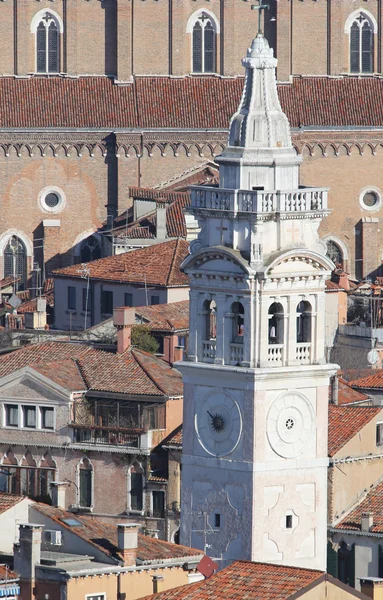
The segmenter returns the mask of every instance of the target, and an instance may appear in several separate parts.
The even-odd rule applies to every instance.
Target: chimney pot
[[[373,513],[371,512],[366,512],[361,514],[361,531],[367,532],[370,531],[373,526]]]
[[[135,566],[136,564],[138,544],[138,531],[141,525],[137,523],[123,523],[117,525],[118,535],[118,548],[122,556],[124,566]]]
[[[117,330],[117,352],[122,353],[130,347],[131,343],[131,331],[132,327],[135,323],[135,307],[119,307],[114,309],[113,318],[113,323]]]
[[[19,544],[15,545],[14,558],[14,569],[20,575],[20,579],[30,581],[35,579],[35,566],[40,563],[41,555],[41,548],[42,532],[44,525],[29,523],[19,523]]]
[[[50,486],[52,491],[52,505],[65,510],[66,508],[66,487],[69,486],[69,482],[51,482]]]

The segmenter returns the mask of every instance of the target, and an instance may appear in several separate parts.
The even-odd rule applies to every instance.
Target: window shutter
[[[37,72],[43,73],[46,72],[46,29],[43,23],[40,23],[37,29],[36,38],[37,65]]]
[[[350,71],[353,73],[358,73],[360,69],[359,62],[359,58],[360,50],[359,46],[360,44],[360,30],[358,24],[354,23],[351,28],[350,33]]]
[[[201,26],[199,22],[194,25],[193,32],[193,72],[198,73],[202,73],[202,30]]]
[[[209,20],[206,24],[204,31],[204,71],[210,73],[215,71],[215,33],[212,25]]]
[[[383,578],[383,546],[381,545],[379,545],[378,550],[378,576],[379,578]]]
[[[327,548],[327,570],[328,574],[332,575],[333,577],[338,578],[338,552],[334,549],[332,544],[331,541],[328,541]]]
[[[48,71],[56,73],[59,71],[59,63],[58,59],[59,47],[59,36],[57,27],[55,23],[51,22],[48,32]]]
[[[355,544],[353,544],[348,556],[347,563],[347,582],[351,587],[355,587]]]
[[[362,31],[362,73],[371,73],[373,70],[373,37],[371,28],[369,23],[365,22],[363,26]]]

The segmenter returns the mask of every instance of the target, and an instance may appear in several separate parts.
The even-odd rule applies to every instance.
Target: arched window
[[[16,236],[12,236],[5,248],[4,253],[4,277],[12,276],[18,279],[15,284],[15,291],[25,288],[26,279],[27,255],[24,243]]]
[[[374,45],[373,28],[369,18],[362,12],[360,13],[353,22],[350,28],[350,73],[372,73],[374,69]]]
[[[36,31],[36,69],[38,73],[58,73],[60,70],[60,33],[57,21],[51,13],[45,12],[38,25]]]
[[[91,507],[93,503],[93,468],[88,458],[84,458],[80,463],[78,472],[79,480],[79,502],[81,507]]]
[[[297,328],[296,332],[297,336],[297,343],[311,343],[311,304],[306,301],[301,301],[297,307]]]
[[[244,309],[243,305],[239,302],[234,302],[231,308],[231,311],[233,315],[233,324],[232,343],[243,343],[244,331]]]
[[[206,300],[204,304],[205,326],[205,340],[216,340],[216,304],[214,300]]]
[[[283,325],[284,315],[283,306],[279,303],[274,302],[270,307],[268,312],[269,318],[269,327],[268,332],[269,344],[283,344],[284,339]]]
[[[215,24],[212,19],[206,12],[202,12],[195,23],[192,32],[192,69],[194,73],[212,73],[216,71],[216,31]]]
[[[328,242],[327,240],[327,250],[326,254],[328,258],[333,261],[336,267],[343,266],[343,254],[341,249],[340,246],[330,239]]]
[[[91,236],[83,241],[81,245],[80,258],[81,256],[81,262],[89,262],[101,258],[101,250],[100,245],[98,241],[95,236]]]
[[[143,511],[143,500],[144,478],[143,470],[141,466],[135,464],[130,467],[128,474],[128,509],[134,511]]]

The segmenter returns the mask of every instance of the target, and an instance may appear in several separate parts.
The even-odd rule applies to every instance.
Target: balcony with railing
[[[210,340],[206,340],[202,341],[202,361],[205,362],[210,362],[210,363],[214,362],[214,360],[216,356],[216,342],[215,338]]]
[[[70,426],[72,430],[72,440],[74,444],[98,446],[115,446],[129,448],[146,448],[148,441],[148,430],[165,430],[165,404],[153,404],[142,402],[119,401],[87,398],[75,402],[73,408],[73,417]]]
[[[304,342],[302,343],[297,343],[296,346],[296,360],[301,364],[310,364],[311,362],[311,343]]]
[[[270,344],[268,347],[268,362],[269,362],[271,366],[282,366],[283,362],[283,353],[284,345],[282,344]]]
[[[302,187],[298,189],[285,191],[243,190],[234,190],[219,188],[200,186],[194,186],[192,190],[191,207],[198,209],[221,210],[239,212],[264,213],[285,212],[293,213],[298,212],[315,212],[327,210],[328,204],[328,190],[324,188]]]

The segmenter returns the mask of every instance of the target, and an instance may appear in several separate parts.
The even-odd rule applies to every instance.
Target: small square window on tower
[[[214,527],[216,528],[220,528],[221,524],[221,515],[219,513],[215,513],[214,518]]]
[[[292,529],[293,526],[292,515],[286,515],[286,529]]]

